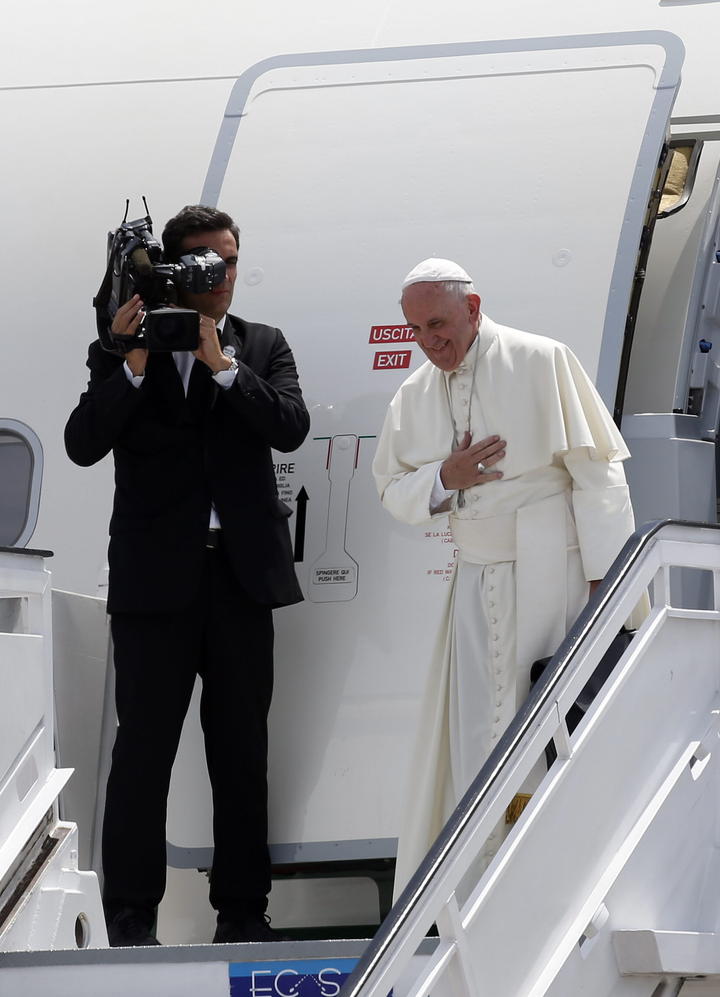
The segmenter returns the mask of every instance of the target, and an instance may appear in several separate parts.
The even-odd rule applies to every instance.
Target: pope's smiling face
[[[416,342],[431,362],[440,369],[447,372],[457,369],[476,337],[480,319],[480,297],[474,293],[459,297],[441,283],[431,282],[420,282],[409,286],[404,290],[401,302],[406,321],[412,328]]]

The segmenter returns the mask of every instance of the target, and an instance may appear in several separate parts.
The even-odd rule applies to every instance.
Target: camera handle
[[[112,317],[109,310],[109,306],[112,290],[113,268],[113,255],[110,254],[107,268],[98,292],[91,301],[96,312],[96,322],[99,340],[103,348],[107,351],[123,356],[133,346],[118,343],[114,340],[111,333]]]

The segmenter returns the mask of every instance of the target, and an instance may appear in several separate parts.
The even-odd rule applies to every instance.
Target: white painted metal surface
[[[0,602],[5,618],[0,635],[0,776],[0,882],[5,877],[17,855],[45,813],[52,805],[70,773],[56,770],[54,757],[50,577],[41,555],[0,553]]]
[[[338,973],[330,967],[356,960],[365,945],[361,940],[281,943],[273,945],[262,944],[183,946],[107,950],[103,952],[89,951],[73,953],[53,952],[29,954],[8,954],[0,963],[0,997],[113,997],[231,997],[231,980],[240,967],[256,974],[254,979],[236,980],[232,994],[249,997],[338,997]],[[326,968],[320,983],[317,967]],[[310,965],[315,970],[313,978],[308,979]]]
[[[621,930],[614,933],[614,945],[619,969],[625,975],[699,976],[716,978],[716,985],[720,987],[720,934],[713,932],[637,930]]]
[[[617,963],[613,947],[613,932],[635,930],[717,932],[720,879],[716,853],[720,772],[720,531],[669,526],[662,529],[630,566],[624,583],[608,590],[599,624],[588,630],[566,676],[518,731],[509,733],[480,774],[478,802],[461,807],[454,846],[435,856],[435,874],[427,870],[404,894],[408,906],[390,951],[373,959],[375,967],[347,985],[346,997],[384,997],[402,974],[416,946],[434,920],[438,925],[441,943],[411,984],[394,991],[403,997],[493,993],[499,997],[652,994],[661,975],[688,976],[713,962],[709,955],[690,959],[689,948],[676,950],[677,960],[651,971],[644,960],[647,976],[624,977],[630,962]],[[578,730],[567,740],[563,718],[643,588],[653,582],[653,610]],[[488,834],[553,735],[560,755],[502,848],[479,881],[471,870]],[[680,566],[712,572],[716,584],[713,610],[690,610],[671,604],[670,575]]]
[[[229,997],[229,974],[227,961],[216,959],[204,961],[147,964],[140,959],[129,964],[109,965],[105,961],[87,966],[67,965],[39,965],[31,971],[24,967],[0,970],[0,997],[44,997],[49,993],[56,997],[122,997],[132,994],[138,997],[207,997]]]
[[[57,755],[60,765],[73,768],[73,776],[63,791],[60,803],[62,817],[75,821],[78,826],[81,867],[100,870],[100,843],[105,791],[116,724],[114,701],[114,672],[110,650],[110,628],[104,599],[52,590],[54,688],[57,724]]]
[[[71,823],[55,822],[50,829],[53,838],[57,842],[47,860],[27,888],[8,918],[0,927],[0,953],[19,951],[38,951],[64,949],[106,948],[108,943],[96,873],[78,870],[78,839],[77,826]],[[0,994],[3,993],[2,958],[0,955]]]
[[[54,734],[52,636],[50,575],[41,553],[0,551],[0,790],[0,953],[18,949],[67,948],[108,945],[96,873],[78,871],[78,839],[76,825],[58,821],[58,797],[73,770],[56,768]]]

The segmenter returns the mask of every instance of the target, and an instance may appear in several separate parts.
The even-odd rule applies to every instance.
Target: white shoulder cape
[[[558,341],[498,325],[484,315],[479,332],[480,339],[473,405],[479,405],[488,434],[496,434],[507,441],[507,454],[502,466],[504,482],[547,465],[572,450],[586,448],[591,460],[626,460],[630,455],[600,396],[570,348]],[[450,454],[453,443],[453,429],[443,372],[427,361],[404,382],[389,405],[372,467],[383,505],[399,520],[415,524],[429,520],[429,499],[438,466]]]

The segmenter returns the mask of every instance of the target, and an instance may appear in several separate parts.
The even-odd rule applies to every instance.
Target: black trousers
[[[114,614],[111,623],[114,647],[118,725],[108,782],[103,831],[104,904],[107,912],[126,905],[155,908],[164,894],[166,877],[166,812],[171,770],[197,673],[202,679],[201,719],[213,799],[214,856],[210,885],[211,906],[231,917],[265,910],[271,883],[267,835],[267,719],[273,684],[273,629],[271,608],[251,602],[234,580],[221,548],[207,551],[202,593],[190,607],[174,614]]]

